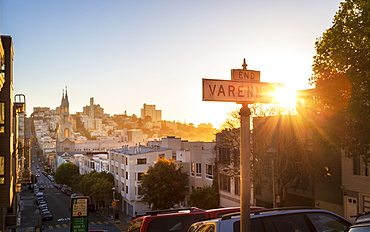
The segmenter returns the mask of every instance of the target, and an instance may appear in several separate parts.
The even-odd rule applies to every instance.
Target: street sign
[[[76,217],[87,216],[87,210],[88,198],[72,198],[72,217]]]
[[[249,104],[258,103],[269,103],[273,102],[275,97],[274,95],[278,88],[284,87],[285,85],[277,83],[257,82],[250,82],[231,80],[204,79],[203,80],[203,101],[213,101],[232,102]]]
[[[242,81],[255,82],[260,82],[260,71],[251,70],[243,69],[232,69],[231,72],[231,79],[234,80]]]
[[[70,231],[73,232],[87,232],[88,230],[88,219],[87,221],[88,215],[88,209],[89,197],[85,196],[80,196],[78,197],[71,197],[71,224]]]

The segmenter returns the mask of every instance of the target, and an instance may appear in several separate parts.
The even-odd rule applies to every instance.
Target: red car
[[[128,232],[151,232],[157,231],[164,232],[171,231],[182,232],[186,232],[190,225],[196,221],[201,220],[218,217],[228,213],[236,212],[240,212],[240,207],[222,208],[208,210],[204,210],[194,207],[186,209],[169,210],[153,211],[147,212],[147,215],[137,217],[133,219],[127,231]],[[255,210],[266,209],[261,207],[251,207],[251,211]]]

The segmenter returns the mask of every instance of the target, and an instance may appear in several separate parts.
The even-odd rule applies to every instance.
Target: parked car
[[[192,208],[169,210],[149,211],[144,215],[140,215],[133,219],[127,231],[128,232],[140,232],[159,231],[163,232],[168,231],[185,232],[189,227],[193,223],[199,220],[207,219],[221,216],[228,213],[240,211],[240,207],[222,208],[206,210],[199,209],[195,207],[190,207]],[[259,207],[251,207],[251,210],[259,210],[265,208]]]
[[[344,232],[348,227],[352,225],[352,222],[332,212],[314,208],[303,207],[305,208],[292,207],[288,208],[271,209],[251,211],[250,222],[250,231],[267,232],[278,232],[282,231],[287,232],[329,232],[333,231],[338,232]],[[223,216],[223,217],[215,219],[200,221],[192,224],[188,230],[188,232],[203,232],[207,231],[218,232],[240,232],[240,213],[232,213]]]
[[[42,219],[43,221],[52,220],[53,218],[52,214],[49,212],[43,212],[42,215]]]
[[[366,212],[360,215],[356,215],[355,218],[356,216],[355,224],[347,228],[346,232],[363,232],[370,231],[370,212]]]

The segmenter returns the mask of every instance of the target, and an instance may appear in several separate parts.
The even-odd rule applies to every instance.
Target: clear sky
[[[310,88],[308,80],[312,73],[311,67],[315,53],[314,46],[315,41],[332,23],[333,18],[340,5],[340,0],[162,0],[0,0],[1,14],[0,34],[13,36],[15,50],[14,69],[15,93],[22,93],[26,95],[27,112],[29,116],[35,106],[58,107],[60,103],[63,89],[67,86],[71,113],[82,110],[83,106],[88,105],[90,97],[94,97],[95,104],[100,104],[108,114],[123,114],[126,109],[128,115],[135,114],[139,116],[144,103],[156,105],[162,112],[162,119],[197,124],[202,123],[212,123],[216,128],[227,118],[227,114],[238,107],[236,103],[214,102],[202,102],[202,78],[230,80],[230,69],[240,69],[245,57],[249,69],[261,71],[261,81],[285,83],[298,89]]]

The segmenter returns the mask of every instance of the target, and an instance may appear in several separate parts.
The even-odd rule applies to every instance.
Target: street
[[[28,188],[28,186],[22,186],[20,207],[21,213],[21,225],[16,231],[37,231],[36,228],[40,228],[39,231],[45,231],[70,232],[70,196],[63,193],[55,187],[54,182],[51,182],[42,172],[43,169],[35,155],[32,155],[32,165],[31,170],[33,174],[37,175],[37,185],[43,185],[44,189],[39,191],[44,192],[44,197],[49,210],[53,216],[53,219],[49,221],[42,221],[40,216],[37,212],[38,208],[35,199],[34,191]],[[126,231],[129,224],[129,220],[130,218],[123,215],[117,220],[113,220],[109,217],[104,216],[98,212],[89,212],[88,221],[88,230],[105,230],[115,232],[119,232]]]

